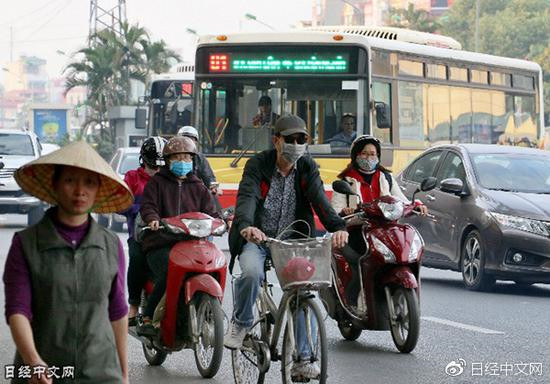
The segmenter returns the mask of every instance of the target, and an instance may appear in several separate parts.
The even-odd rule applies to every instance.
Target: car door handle
[[[427,200],[431,201],[435,201],[436,199],[433,195],[427,194],[426,196]]]

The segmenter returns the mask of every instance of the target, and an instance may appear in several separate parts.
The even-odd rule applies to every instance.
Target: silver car
[[[461,271],[466,288],[473,290],[489,290],[497,280],[512,280],[521,286],[536,283],[550,283],[550,152],[536,149],[506,146],[471,144],[440,145],[429,149],[412,162],[397,178],[399,185],[409,198],[424,177],[435,176],[439,182],[435,190],[417,195],[428,207],[433,218],[412,217],[408,220],[418,228],[425,241],[425,255],[423,266]]]

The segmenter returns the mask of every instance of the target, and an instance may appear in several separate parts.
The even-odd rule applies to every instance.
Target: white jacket
[[[350,177],[345,177],[345,180],[349,182],[351,187],[352,191],[358,194],[349,196],[335,192],[333,192],[331,203],[332,206],[339,214],[343,208],[348,207],[356,208],[358,204],[362,202],[361,192],[360,189],[361,183],[357,179]],[[379,179],[380,185],[380,192],[381,196],[392,196],[403,202],[408,204],[410,202],[402,192],[394,177],[390,174],[392,181],[392,186],[391,190],[388,182],[382,171]],[[349,204],[347,203],[349,198]]]

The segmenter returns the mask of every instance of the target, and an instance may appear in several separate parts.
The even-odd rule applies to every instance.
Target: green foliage
[[[536,61],[543,67],[544,73],[545,110],[550,112],[550,0],[477,0],[479,4],[479,51],[490,54]],[[449,11],[440,19],[441,25],[441,33],[455,38],[463,45],[463,49],[473,51],[475,47],[475,32],[476,0],[456,0]]]
[[[390,8],[389,13],[389,26],[407,28],[413,30],[432,33],[439,29],[439,23],[431,17],[427,11],[423,10],[416,10],[413,3],[409,3],[407,9],[402,9]]]
[[[121,35],[107,29],[101,30],[91,38],[89,47],[83,48],[73,54],[77,59],[66,67],[66,91],[78,86],[86,87],[88,91],[88,96],[85,103],[87,114],[82,130],[83,137],[89,137],[85,132],[92,131],[92,139],[99,153],[107,159],[111,154],[114,148],[114,138],[108,123],[107,112],[110,107],[131,104],[130,93],[131,80],[136,80],[146,84],[152,73],[166,72],[170,67],[171,62],[180,60],[179,55],[168,48],[164,41],[151,41],[148,31],[138,25],[123,24]]]

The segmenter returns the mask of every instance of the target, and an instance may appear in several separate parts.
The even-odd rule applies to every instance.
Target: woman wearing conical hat
[[[24,191],[52,205],[40,222],[15,234],[7,258],[4,272],[6,317],[17,349],[11,383],[29,383],[28,373],[34,373],[30,383],[127,383],[127,306],[125,296],[125,260],[123,248],[117,236],[95,223],[89,212],[105,213],[122,211],[132,203],[133,197],[127,186],[101,157],[85,142],[75,142],[23,166],[16,171],[15,178]]]

